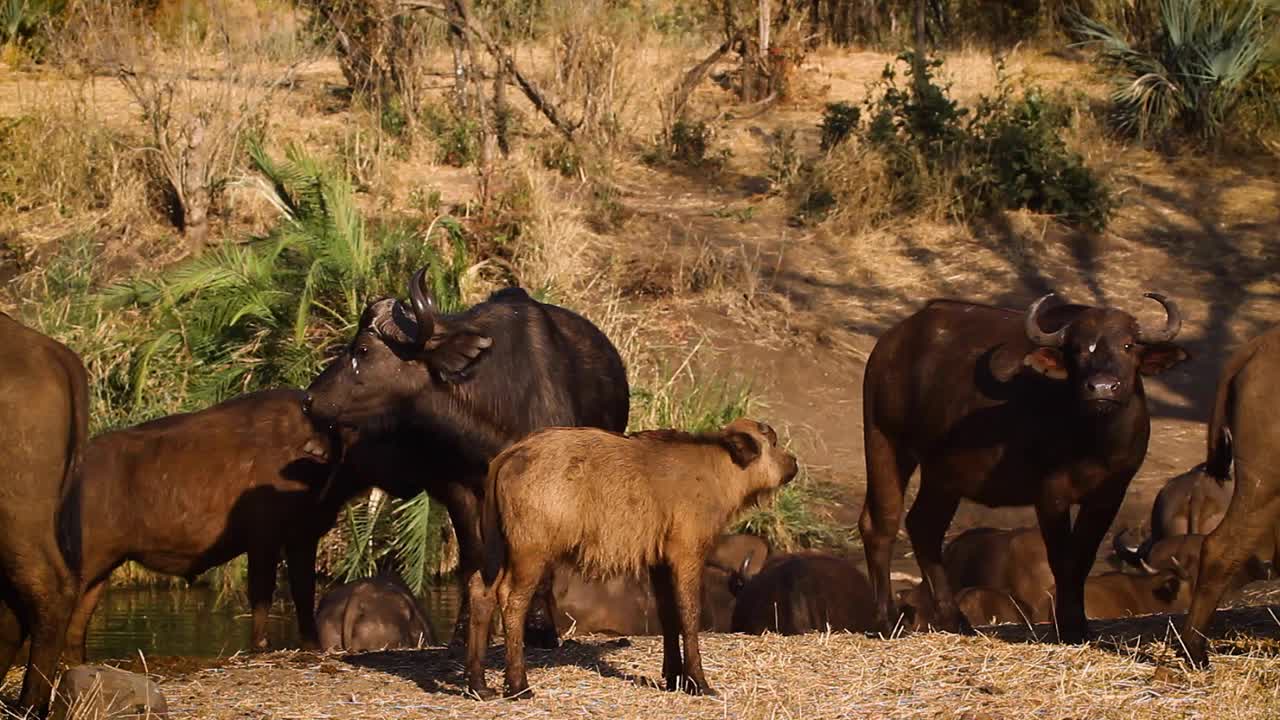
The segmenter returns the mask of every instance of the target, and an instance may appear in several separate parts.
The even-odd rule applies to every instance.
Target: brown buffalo
[[[1024,312],[962,302],[935,300],[882,335],[870,355],[864,378],[864,430],[868,482],[860,526],[881,629],[887,633],[895,624],[889,562],[902,514],[906,487],[917,466],[921,469],[921,487],[905,522],[914,552],[937,607],[940,627],[953,630],[965,627],[941,562],[943,538],[962,498],[990,506],[1035,506],[1057,589],[1061,640],[1080,641],[1087,635],[1083,587],[1103,538],[1146,454],[1150,425],[1141,376],[1160,372],[1187,358],[1186,351],[1170,343],[1181,327],[1175,304],[1156,294],[1147,294],[1164,305],[1168,319],[1161,330],[1142,328],[1130,314],[1109,308],[1054,304],[1052,294],[1039,299]],[[1073,522],[1070,509],[1080,506]]]
[[[446,504],[459,544],[459,573],[464,586],[480,564],[479,509],[488,462],[500,451],[535,430],[553,426],[587,426],[622,432],[629,414],[629,391],[623,361],[607,337],[590,321],[566,309],[536,301],[520,288],[507,288],[461,313],[439,314],[425,285],[425,268],[409,281],[410,307],[390,298],[378,299],[367,306],[353,340],[309,387],[308,411],[323,426],[357,430],[362,444],[377,442],[416,457],[416,472],[405,473],[392,493],[403,496],[424,490]],[[530,615],[530,642],[550,647],[557,643],[549,585],[543,585]],[[466,636],[466,595],[454,632],[455,642]]]
[[[320,649],[359,652],[418,647],[436,643],[431,626],[419,608],[411,591],[397,575],[381,575],[338,586],[321,599],[316,611]]]
[[[1136,546],[1128,540],[1129,530],[1115,535],[1113,546],[1117,556],[1129,564],[1136,565],[1148,557],[1153,547],[1168,537],[1206,534],[1215,528],[1225,513],[1231,497],[1231,489],[1221,484],[1208,473],[1209,462],[1168,480],[1157,495],[1152,506],[1149,537]]]
[[[955,594],[957,605],[970,624],[977,626],[1032,622],[1030,610],[1004,591],[983,587],[965,587]]]
[[[1280,426],[1271,415],[1280,404],[1280,330],[1272,330],[1246,344],[1231,357],[1222,373],[1208,430],[1209,473],[1220,482],[1226,482],[1230,467],[1234,466],[1235,480],[1231,501],[1221,522],[1203,541],[1194,594],[1187,617],[1181,629],[1181,641],[1189,660],[1200,668],[1208,665],[1206,630],[1224,593],[1253,553],[1268,546],[1280,548],[1280,479],[1273,468],[1280,467]],[[1212,460],[1223,457],[1223,447],[1230,446],[1230,462]]]
[[[1000,529],[983,527],[968,530],[953,539],[943,551],[943,562],[948,582],[953,589],[983,587],[1007,593],[1027,611],[1027,616],[1037,621],[1047,619],[1052,602],[1051,591],[1054,581],[1044,543],[1039,531],[1034,528]]]
[[[617,635],[648,635],[661,633],[656,600],[649,581],[624,574],[598,580],[578,571],[570,564],[561,564],[556,570],[553,584],[557,628],[562,634],[572,628],[578,634],[602,633]],[[729,632],[737,592],[745,582],[759,572],[768,557],[769,545],[760,538],[742,533],[722,536],[712,551],[704,567],[701,610],[701,630],[709,632]]]
[[[875,628],[875,608],[871,587],[862,571],[849,560],[826,553],[810,551],[776,556],[769,561],[761,572],[745,584],[739,592],[733,615],[732,631],[754,634],[769,632],[791,635],[819,631],[865,631]]]
[[[1005,591],[986,587],[964,587],[955,592],[956,603],[966,620],[974,627],[989,625],[1014,623],[1019,624],[1036,622],[1031,609],[1020,603]],[[928,590],[922,582],[910,588],[897,592],[897,600],[903,611],[903,627],[910,630],[925,631],[936,626],[936,620],[931,614],[934,610]]]
[[[534,589],[554,562],[569,560],[593,576],[650,573],[664,637],[663,674],[668,688],[712,694],[703,672],[698,643],[702,569],[719,533],[737,511],[792,479],[798,470],[796,458],[778,445],[777,435],[769,426],[741,418],[718,432],[698,436],[672,431],[653,431],[627,436],[587,428],[554,428],[534,433],[494,458],[488,477],[483,518],[485,557],[482,577],[473,578],[467,666],[469,688],[483,697],[492,695],[485,683],[483,663],[496,590],[501,601],[506,639],[506,689],[510,697],[528,694],[523,647],[524,619]]]
[[[253,615],[251,642],[256,649],[267,646],[266,624],[282,550],[288,562],[290,584],[303,643],[313,647],[317,638],[313,615],[317,540],[331,528],[341,507],[356,492],[369,486],[353,479],[335,478],[328,443],[302,411],[303,393],[297,390],[272,390],[243,395],[199,412],[173,415],[95,437],[85,451],[82,491],[87,508],[83,525],[82,595],[66,636],[72,654],[83,659],[85,632],[111,571],[129,559],[152,570],[191,579],[242,554],[248,554],[249,597]]]
[[[1091,576],[1087,580],[1085,586],[1085,601],[1087,617],[1096,619],[1114,618],[1161,613],[1183,612],[1187,607],[1191,596],[1191,589],[1184,570],[1178,569],[1140,575],[1124,572],[1109,572]]]
[[[83,364],[72,350],[0,312],[0,499],[0,655],[0,678],[7,673],[26,637],[32,641],[19,704],[42,714],[50,701],[52,681],[63,649],[65,628],[75,603],[82,540],[79,536],[80,501],[77,476],[83,447],[88,435],[88,380]]]
[[[1146,548],[1144,556],[1132,548],[1125,548],[1120,557],[1134,567],[1147,571],[1174,570],[1179,568],[1193,574],[1199,566],[1204,534],[1167,536]],[[1227,586],[1233,590],[1251,582],[1272,579],[1276,550],[1269,538],[1263,546],[1252,551]]]

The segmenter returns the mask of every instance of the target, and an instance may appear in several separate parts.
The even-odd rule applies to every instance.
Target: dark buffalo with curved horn
[[[937,611],[938,627],[953,630],[967,627],[956,604],[942,562],[942,540],[962,498],[992,506],[1035,506],[1055,582],[1062,640],[1079,641],[1087,635],[1083,590],[1098,548],[1146,454],[1150,425],[1141,376],[1158,373],[1188,358],[1186,351],[1171,343],[1182,326],[1177,306],[1160,294],[1146,294],[1165,308],[1167,318],[1162,330],[1143,329],[1132,315],[1115,309],[1062,303],[1052,294],[1039,298],[1024,312],[959,301],[935,300],[881,335],[868,361],[864,379],[864,430],[868,481],[860,526],[870,577],[876,591],[878,624],[887,635],[896,619],[889,579],[890,554],[903,512],[905,488],[916,468],[922,469],[920,491],[906,519],[908,534]],[[1073,523],[1071,513],[1073,504],[1081,507]]]
[[[368,304],[353,340],[309,387],[306,407],[315,421],[356,442],[366,463],[376,462],[377,445],[394,444],[398,455],[409,449],[420,461],[415,476],[403,478],[402,487],[385,489],[401,496],[425,490],[446,504],[460,545],[460,571],[463,581],[480,566],[479,510],[489,459],[534,430],[552,426],[587,426],[622,432],[629,414],[629,390],[623,361],[609,339],[590,321],[566,309],[536,301],[520,288],[503,289],[476,306],[455,314],[439,314],[425,284],[425,267],[409,283],[410,307],[387,297]],[[545,646],[557,642],[548,582],[544,582],[530,614],[530,640]],[[457,626],[466,628],[465,605]],[[455,644],[465,639],[465,632],[455,632]]]
[[[64,345],[29,328],[0,311],[0,551],[0,677],[6,675],[25,639],[30,638],[29,655],[18,703],[40,715],[48,705],[68,620],[75,605],[81,551],[79,473],[83,448],[88,436],[88,376],[78,356]]]

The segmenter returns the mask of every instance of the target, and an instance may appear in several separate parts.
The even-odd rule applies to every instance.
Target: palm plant
[[[1161,140],[1176,130],[1208,142],[1218,139],[1242,99],[1248,82],[1261,66],[1262,58],[1276,31],[1273,6],[1262,0],[1162,0],[1159,13],[1160,29],[1148,44],[1134,43],[1110,25],[1077,14],[1074,24],[1084,43],[1098,45],[1100,63],[1114,74],[1116,86],[1112,95],[1114,120],[1119,128],[1144,140]]]
[[[398,294],[412,270],[427,264],[438,307],[447,313],[461,306],[461,281],[469,266],[463,227],[451,218],[438,218],[426,233],[441,227],[450,239],[447,258],[413,227],[398,225],[368,227],[354,203],[350,180],[295,146],[287,149],[283,158],[274,158],[254,141],[248,151],[259,176],[250,180],[281,213],[281,221],[268,236],[237,245],[229,245],[161,273],[139,276],[109,287],[87,304],[115,313],[128,312],[138,317],[125,328],[127,355],[109,384],[119,393],[120,422],[133,422],[153,414],[207,406],[244,391],[283,385],[305,386],[324,363],[324,348],[349,336],[370,296]],[[425,494],[408,500],[389,500],[377,491],[346,509],[341,534],[346,543],[336,572],[343,580],[366,576],[389,564],[399,570],[414,590],[421,590],[438,570],[444,514]]]

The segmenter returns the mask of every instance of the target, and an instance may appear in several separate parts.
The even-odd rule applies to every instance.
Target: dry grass
[[[1212,672],[1201,675],[1151,664],[1150,656],[1169,658],[1169,645],[1151,636],[1165,623],[1163,617],[1109,624],[1103,630],[1144,631],[1144,639],[1079,647],[933,634],[884,641],[847,634],[814,634],[801,637],[702,635],[707,677],[722,694],[717,700],[663,692],[647,686],[661,674],[661,639],[651,636],[624,641],[589,638],[554,651],[529,650],[534,700],[482,703],[465,697],[460,662],[443,649],[328,657],[297,653],[234,657],[216,667],[168,679],[162,686],[175,717],[222,718],[508,717],[709,718],[871,718],[1270,718],[1280,711],[1280,671],[1274,638],[1219,645],[1233,654],[1214,656]],[[1262,608],[1231,615],[1232,625],[1270,622],[1269,637],[1275,638],[1277,626]],[[489,656],[490,673],[501,671],[501,651],[495,646]],[[1011,627],[1005,634],[1026,634]]]

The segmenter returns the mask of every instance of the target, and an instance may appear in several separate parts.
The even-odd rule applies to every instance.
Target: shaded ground
[[[162,685],[174,717],[208,718],[507,717],[695,718],[856,717],[931,718],[1057,718],[1274,717],[1280,710],[1280,664],[1275,658],[1280,628],[1262,608],[1227,613],[1223,625],[1252,627],[1249,641],[1217,644],[1233,654],[1215,656],[1211,673],[1187,675],[1176,667],[1154,667],[1149,661],[1169,657],[1168,619],[1160,616],[1106,624],[1101,631],[1119,638],[1084,648],[1024,642],[1027,629],[999,628],[996,637],[965,638],[935,634],[885,641],[842,633],[794,637],[702,636],[706,670],[721,698],[696,698],[655,690],[648,685],[660,674],[661,644],[659,637],[619,641],[590,638],[557,651],[530,651],[530,682],[536,698],[526,701],[481,703],[465,696],[461,664],[442,649],[378,653],[344,657],[286,653],[235,657],[220,666],[168,679]],[[489,653],[490,683],[500,682],[500,646]]]

